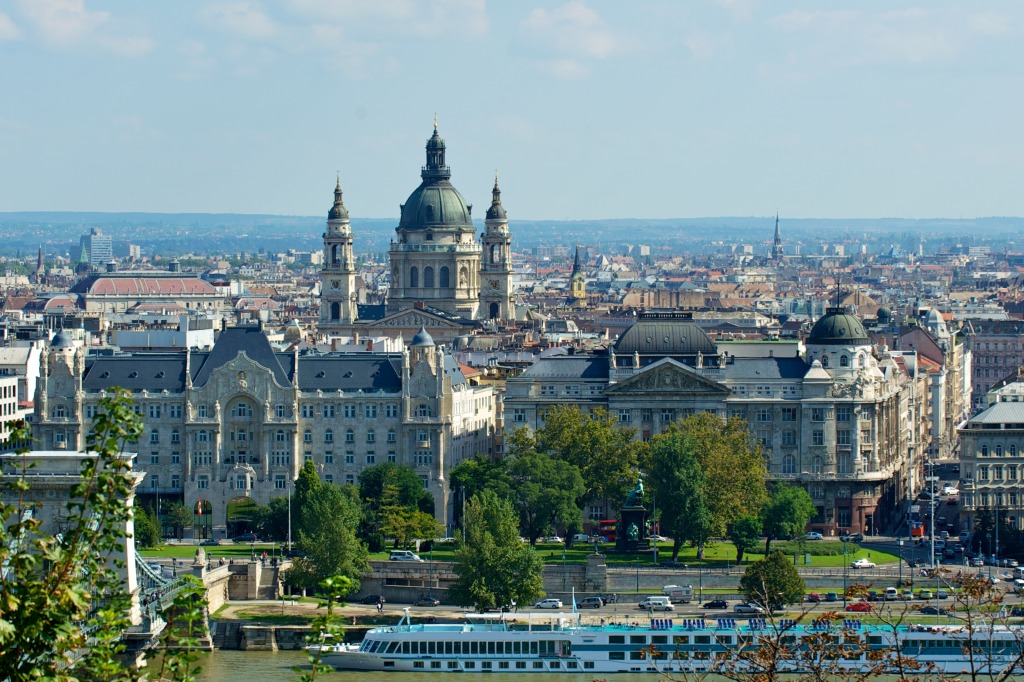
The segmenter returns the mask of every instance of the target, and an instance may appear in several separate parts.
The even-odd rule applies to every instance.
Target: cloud
[[[389,32],[406,35],[433,36],[442,35],[449,39],[462,36],[479,37],[486,33],[489,25],[485,0],[435,0],[431,2],[421,2],[417,0],[291,0],[289,6],[297,14],[311,20],[316,24],[340,25],[353,30],[361,26],[372,28],[387,26]]]
[[[541,8],[533,9],[522,22],[521,26],[539,53],[553,53],[553,57],[541,56],[538,62],[554,75],[564,78],[577,78],[590,72],[584,60],[603,59],[628,50],[626,41],[607,27],[601,17],[582,0],[571,0],[565,4],[552,10]]]
[[[0,13],[0,41],[14,40],[20,37],[20,32],[18,28],[10,17],[4,13]]]
[[[265,39],[275,37],[279,31],[278,25],[259,7],[249,2],[239,0],[232,2],[224,2],[204,7],[200,14],[202,19],[227,31],[248,39]]]
[[[187,40],[179,46],[178,51],[184,58],[182,66],[175,72],[174,76],[177,80],[189,82],[194,81],[212,72],[216,62],[209,53],[207,47],[203,42],[196,40]]]
[[[725,9],[737,20],[747,21],[753,18],[754,11],[760,3],[760,0],[715,0],[717,4]]]
[[[54,48],[69,49],[84,47],[95,47],[126,56],[137,56],[153,49],[153,40],[145,36],[126,33],[117,27],[110,12],[88,10],[85,5],[85,0],[20,0],[18,7],[21,14],[34,29],[44,43]]]

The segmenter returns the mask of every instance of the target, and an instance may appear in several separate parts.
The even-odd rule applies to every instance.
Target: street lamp
[[[849,564],[847,560],[847,541],[844,536],[842,540],[844,563],[843,580],[844,578],[843,601],[844,607],[845,609],[847,598],[847,580]]]
[[[900,586],[902,589],[902,568],[904,559],[903,554],[904,541],[901,537],[898,541],[899,551],[899,580]]]
[[[636,557],[636,593],[639,594],[640,588],[639,584],[640,566],[640,556],[638,551]]]

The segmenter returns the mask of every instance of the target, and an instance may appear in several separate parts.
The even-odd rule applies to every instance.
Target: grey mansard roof
[[[804,377],[810,367],[803,359],[795,357],[786,357],[784,358],[736,358],[728,362],[723,368],[726,379],[737,381],[779,380],[782,379],[800,379]]]
[[[992,429],[993,433],[998,433],[999,429],[998,425],[1004,424],[1011,425],[1011,428],[1024,428],[1024,403],[1016,402],[998,402],[971,418],[968,423],[968,428],[972,430],[979,430]]]
[[[520,376],[532,379],[572,380],[576,379],[583,380],[607,380],[609,373],[609,358],[605,356],[581,355],[567,355],[563,356],[554,356],[540,359],[524,371]]]
[[[717,355],[717,349],[714,343],[703,330],[691,320],[679,319],[640,319],[625,331],[615,345],[615,354],[627,354],[638,353],[642,355],[694,355],[699,352],[705,355]]]
[[[174,353],[119,354],[98,356],[91,363],[87,360],[82,381],[83,389],[89,391],[98,391],[121,387],[130,391],[145,390],[157,392],[165,390],[176,392],[184,391],[185,385],[185,352]]]
[[[383,391],[388,392],[399,392],[402,386],[399,360],[397,356],[377,354],[350,353],[352,354],[326,354],[318,356],[301,356],[299,362],[299,388],[304,391],[314,390],[355,392],[361,390],[365,392]]]
[[[248,358],[271,371],[279,385],[288,387],[291,383],[290,373],[282,365],[262,330],[257,327],[233,327],[223,330],[217,339],[211,352],[193,379],[194,386],[199,387],[206,385],[213,370],[235,359],[240,352],[244,352]]]

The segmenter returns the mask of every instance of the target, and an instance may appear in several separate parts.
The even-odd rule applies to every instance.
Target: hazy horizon
[[[810,0],[656,0],[632,5],[608,0],[567,0],[553,3],[470,0],[284,0],[201,0],[195,3],[140,3],[123,0],[5,0],[0,7],[1,87],[8,95],[0,119],[0,209],[317,216],[327,212],[339,170],[349,212],[356,216],[392,217],[416,186],[436,113],[454,184],[481,216],[488,206],[496,168],[511,220],[613,219],[617,216],[781,216],[915,217],[1024,215],[1024,145],[1018,117],[1024,106],[1024,4],[1006,0],[971,5],[950,0],[895,5],[884,0],[823,4]]]

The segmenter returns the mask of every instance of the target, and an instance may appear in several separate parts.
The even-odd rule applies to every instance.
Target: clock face
[[[499,281],[497,280],[491,280],[490,279],[489,284],[492,289],[497,289],[499,286]]]
[[[333,280],[332,283],[332,287],[336,289],[340,288],[341,283],[340,280]]]

